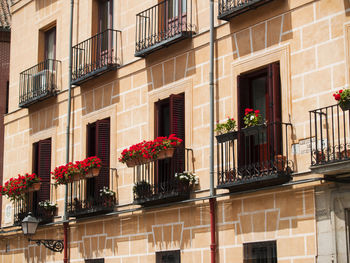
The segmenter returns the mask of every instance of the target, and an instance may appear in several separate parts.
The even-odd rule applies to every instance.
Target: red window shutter
[[[37,195],[38,195],[38,202],[46,200],[50,200],[50,183],[51,161],[51,138],[39,142],[38,145],[38,163],[37,161],[38,167],[38,174],[41,179],[41,186],[40,190]]]
[[[102,168],[100,172],[99,176],[96,177],[95,193],[95,197],[99,195],[99,190],[103,188],[104,186],[109,187],[109,177],[110,155],[110,119],[100,120],[96,122],[96,143],[97,157],[101,158],[102,164]]]
[[[178,148],[172,160],[172,171],[177,172],[181,172],[185,170],[185,148],[184,150],[185,144],[185,99],[184,94],[180,94],[176,95],[170,95],[170,133],[183,140],[182,144]]]

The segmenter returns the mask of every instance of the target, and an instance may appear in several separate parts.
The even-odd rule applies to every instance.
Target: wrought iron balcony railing
[[[56,211],[52,211],[46,210],[43,207],[39,206],[37,202],[34,202],[34,196],[33,198],[34,193],[27,193],[25,199],[23,200],[18,200],[14,202],[14,225],[18,226],[21,225],[23,219],[27,216],[29,212],[40,221],[40,224],[44,224],[52,222]]]
[[[61,66],[61,62],[57,60],[48,59],[20,73],[20,81],[19,104],[20,107],[26,107],[37,102],[45,99],[52,96],[55,96],[59,88],[61,73],[60,74]]]
[[[283,183],[290,180],[290,176],[293,170],[293,163],[289,158],[289,145],[288,141],[291,135],[291,129],[292,125],[289,123],[271,123],[242,129],[238,131],[231,132],[221,135],[216,136],[218,144],[217,164],[218,164],[217,180],[218,188],[228,188],[234,191],[256,188]]]
[[[102,190],[104,186],[109,189],[113,189],[113,170],[108,167],[102,167],[99,176],[87,179],[71,182],[73,183],[68,184],[68,199],[67,212],[69,216],[74,217],[82,217],[95,214],[102,214],[107,213],[113,211],[116,203],[116,196],[110,196],[101,194],[101,190]],[[109,173],[109,178],[102,178],[104,173]]]
[[[250,9],[254,9],[260,6],[272,1],[273,0],[218,0],[218,19],[226,20],[227,21],[231,19],[231,18],[239,15],[250,10]]]
[[[120,49],[119,51],[121,38],[117,36],[122,32],[118,30],[108,29],[72,47],[72,83],[78,85],[92,78],[114,69],[120,65]]]
[[[193,36],[194,28],[192,21],[192,0],[166,0],[154,6],[143,11],[136,15],[136,44],[135,57],[143,57],[161,48],[181,40]]]
[[[190,195],[191,187],[188,183],[182,182],[175,177],[176,173],[188,172],[193,171],[193,153],[192,149],[182,148],[184,147],[177,147],[172,158],[158,160],[137,166],[134,169],[134,186],[133,190],[134,194],[134,203],[147,206],[181,200],[188,199]]]
[[[311,169],[319,173],[327,175],[335,175],[350,172],[350,113],[348,110],[344,111],[337,105],[333,105],[313,110],[309,112],[310,120],[310,141],[311,163]]]

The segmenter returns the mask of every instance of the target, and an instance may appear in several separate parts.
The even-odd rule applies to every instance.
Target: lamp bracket
[[[44,246],[52,251],[57,252],[62,252],[64,248],[63,240],[59,240],[43,239],[30,239],[30,238],[27,240],[32,241],[37,243],[37,245],[43,244]]]

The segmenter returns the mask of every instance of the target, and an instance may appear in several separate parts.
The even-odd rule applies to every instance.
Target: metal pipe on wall
[[[210,218],[211,240],[210,248],[211,252],[211,263],[216,263],[216,240],[215,217],[215,205],[216,199],[214,198],[215,194],[214,181],[214,0],[210,0],[210,66],[209,77],[210,99],[210,198]]]

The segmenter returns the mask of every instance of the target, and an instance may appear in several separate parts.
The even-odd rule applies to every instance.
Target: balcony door
[[[109,118],[100,120],[87,126],[87,157],[96,156],[100,158],[102,162],[102,167],[98,176],[86,180],[86,200],[85,200],[87,207],[91,206],[95,204],[99,198],[99,191],[105,187],[109,187],[109,175],[110,153],[110,119]]]
[[[187,0],[166,0],[160,2],[159,6],[160,12],[159,11],[160,16],[159,18],[161,27],[161,31],[163,31],[165,35],[164,36],[165,38],[173,36],[183,31],[186,31],[187,21]]]
[[[50,59],[51,60],[55,60],[56,58],[56,27],[53,27],[53,28],[45,32],[45,48],[44,59],[46,60]]]
[[[113,0],[98,0],[98,35],[97,39],[98,53],[97,51],[99,66],[102,66],[112,62],[112,32],[107,30],[113,28]]]
[[[238,127],[240,131],[238,144],[239,150],[239,166],[242,167],[252,166],[253,169],[269,169],[274,156],[282,153],[281,130],[281,105],[279,63],[273,63],[264,68],[248,74],[243,74],[238,77]],[[243,118],[247,107],[255,110],[259,110],[262,117],[266,122],[266,126],[262,126],[259,128],[253,128],[249,131],[245,130]]]
[[[184,115],[185,111],[184,104],[184,94],[179,94],[177,95],[171,95],[169,98],[159,101],[155,105],[155,121],[156,119],[155,128],[155,133],[156,137],[163,136],[168,136],[171,134],[175,134],[175,136],[183,140],[183,142],[176,150],[173,158],[166,159],[157,161],[155,167],[155,192],[167,192],[173,185],[173,181],[175,173],[184,171],[185,167],[185,151],[184,147],[185,143],[185,119]]]

